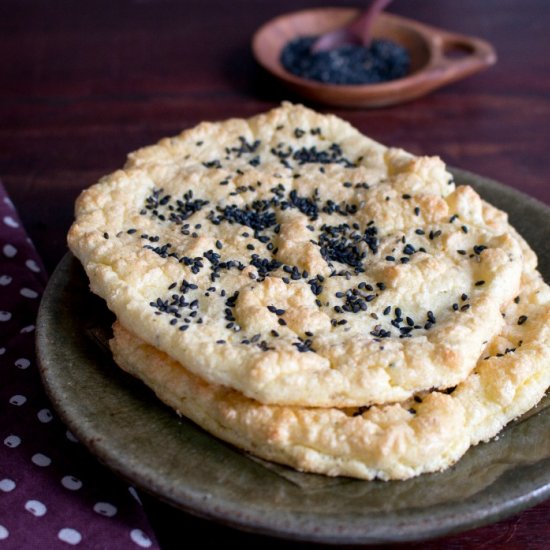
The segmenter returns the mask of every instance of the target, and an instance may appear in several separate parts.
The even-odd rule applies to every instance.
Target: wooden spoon
[[[355,44],[367,46],[371,40],[373,23],[379,14],[390,4],[392,0],[373,0],[367,9],[362,12],[353,22],[344,27],[325,34],[316,40],[310,49],[314,53],[330,50],[346,44]]]

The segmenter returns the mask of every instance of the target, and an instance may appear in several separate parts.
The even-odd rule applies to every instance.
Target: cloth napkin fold
[[[0,182],[0,468],[0,548],[7,549],[79,547],[89,549],[114,549],[159,548],[140,503],[138,493],[100,465],[76,440],[54,413],[42,386],[34,353],[35,323],[40,298],[46,284],[47,277],[40,258],[26,234],[14,207]]]

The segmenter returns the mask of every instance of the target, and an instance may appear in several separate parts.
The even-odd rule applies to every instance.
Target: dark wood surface
[[[3,0],[0,4],[0,175],[50,272],[66,251],[65,236],[72,219],[73,202],[80,191],[104,174],[122,165],[127,152],[202,121],[255,114],[291,97],[255,65],[248,46],[254,29],[271,17],[294,9],[339,3],[312,1],[209,0],[187,1],[150,0],[77,2],[73,1]],[[440,154],[448,163],[498,180],[550,204],[550,75],[547,58],[550,42],[550,3],[545,0],[440,0],[395,1],[391,11],[461,33],[481,36],[495,45],[500,61],[489,70],[409,104],[378,110],[332,110],[377,140],[418,153]],[[506,521],[430,543],[412,544],[411,548],[548,548],[550,544],[550,502],[545,502]],[[148,499],[147,505],[161,541],[169,548],[195,533],[210,541],[221,534],[229,541],[276,547],[279,541],[245,534],[190,517]],[[344,4],[362,6],[359,1]]]

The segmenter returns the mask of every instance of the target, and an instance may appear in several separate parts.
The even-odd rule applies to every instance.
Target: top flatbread
[[[205,124],[130,155],[126,168],[107,176],[80,196],[68,243],[87,271],[93,291],[103,297],[125,327],[208,381],[232,387],[261,402],[305,406],[354,406],[405,399],[423,389],[452,387],[464,379],[474,367],[484,345],[502,328],[501,308],[517,294],[522,267],[529,254],[507,224],[505,215],[487,204],[469,187],[456,187],[439,158],[416,158],[402,151],[389,149],[370,140],[336,117],[319,115],[301,106],[288,105],[251,119]]]

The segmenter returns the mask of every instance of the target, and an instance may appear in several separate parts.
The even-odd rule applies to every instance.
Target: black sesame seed
[[[485,282],[484,280],[478,280],[480,281],[476,281],[475,286],[482,286],[486,283]]]
[[[473,250],[476,255],[478,255],[482,253],[487,247],[483,245],[477,245],[473,247]]]
[[[282,326],[286,326],[287,325],[286,321],[282,318],[279,318],[278,320],[278,324]]]
[[[420,209],[419,207],[415,207],[414,210],[414,214],[417,216],[421,215],[420,214]]]
[[[385,315],[388,315],[391,311],[391,306],[387,306],[383,311],[384,316]]]
[[[468,230],[467,226],[463,225],[462,224],[461,229],[464,233],[468,233]]]
[[[385,257],[385,260],[388,261],[395,261],[395,257],[390,255],[389,255]]]
[[[519,325],[523,325],[527,320],[529,318],[525,315],[521,315],[518,319],[517,324]]]

